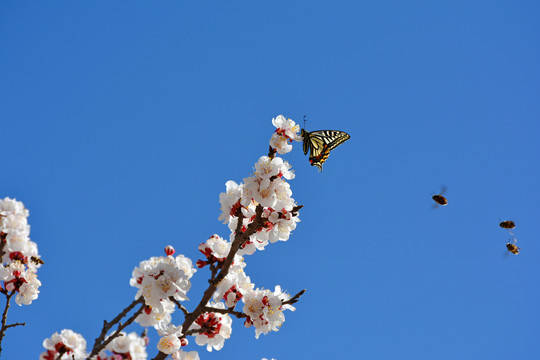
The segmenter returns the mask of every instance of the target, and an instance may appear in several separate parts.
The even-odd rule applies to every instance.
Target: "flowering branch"
[[[240,248],[258,228],[262,227],[264,223],[262,216],[263,206],[258,205],[256,209],[256,218],[248,227],[245,232],[241,232],[243,216],[242,211],[238,211],[239,215],[238,224],[235,232],[236,236],[233,242],[229,253],[226,259],[223,263],[220,271],[216,278],[210,281],[210,285],[204,293],[202,298],[199,304],[194,311],[187,316],[182,328],[182,332],[185,333],[198,316],[204,313],[204,308],[217,288],[217,284],[223,280],[227,274],[232,264],[235,255]]]
[[[2,351],[1,343],[7,329],[11,327],[19,326],[25,326],[25,323],[18,323],[10,324],[6,325],[7,318],[7,314],[10,307],[10,302],[11,298],[15,293],[15,291],[12,291],[12,292],[6,295],[6,304],[3,312],[0,333],[0,355]]]
[[[145,348],[148,343],[146,336],[139,336],[135,333],[127,334],[121,331],[134,321],[145,327],[153,326],[161,337],[158,343],[158,353],[153,360],[163,360],[169,355],[174,359],[200,359],[196,351],[187,352],[180,348],[188,345],[187,336],[193,335],[197,345],[206,346],[208,351],[220,350],[232,332],[232,316],[243,320],[246,327],[254,326],[256,336],[278,330],[285,320],[284,310],[295,310],[294,305],[306,290],[301,291],[292,297],[277,285],[274,291],[256,287],[244,270],[245,266],[244,256],[263,250],[271,243],[287,240],[299,221],[298,213],[302,206],[296,204],[288,181],[295,176],[290,164],[276,155],[291,152],[293,141],[302,141],[299,126],[289,119],[279,116],[271,121],[277,129],[270,140],[268,156],[261,156],[255,164],[255,172],[239,184],[231,180],[226,182],[226,192],[219,195],[221,206],[220,222],[227,223],[231,232],[230,242],[215,234],[199,246],[199,251],[207,258],[196,261],[197,269],[209,265],[210,274],[207,286],[194,310],[188,311],[183,304],[191,287],[190,279],[196,271],[191,260],[183,255],[174,256],[175,250],[171,245],[164,248],[166,256],[153,257],[143,261],[133,271],[129,284],[137,289],[136,300],[110,322],[105,321],[100,336],[96,339],[90,356],[86,352],[86,342],[82,336],[66,328],[43,342],[47,350],[41,357],[50,359],[67,353],[74,360],[79,360],[97,357],[101,360],[115,360],[120,356],[124,359],[140,360],[147,357]],[[176,326],[170,322],[176,306],[184,315],[183,323]],[[140,307],[124,324],[119,322],[140,303]],[[243,302],[243,309],[235,310],[239,301]],[[117,326],[116,331],[107,336],[113,326]],[[38,265],[44,263],[37,257],[34,261]],[[19,255],[10,253],[11,258],[19,259]],[[0,227],[0,241],[5,238]],[[113,353],[109,357],[103,349]],[[10,232],[6,238],[14,237]],[[28,259],[35,259],[31,253]],[[9,292],[13,288],[3,288]]]
[[[144,302],[144,298],[140,297],[141,298],[135,300],[127,307],[116,317],[110,322],[104,320],[104,324],[101,333],[99,337],[95,339],[95,342],[91,353],[88,357],[89,359],[100,352],[104,348],[116,337],[120,334],[121,330],[122,330],[133,322],[138,315],[144,310],[145,306]],[[122,318],[126,316],[128,312],[132,310],[136,305],[142,303],[142,305],[136,313],[123,324],[119,323]],[[105,341],[104,340],[107,333],[117,322],[119,325],[117,331]]]
[[[283,302],[283,305],[287,305],[291,304],[291,305],[297,302],[301,296],[305,293],[306,289],[304,289],[302,290],[290,299],[286,301]]]
[[[246,318],[249,316],[248,315],[242,312],[236,311],[231,308],[223,309],[212,307],[206,306],[204,309],[205,312],[212,312],[224,314],[231,314],[237,317],[238,318]]]

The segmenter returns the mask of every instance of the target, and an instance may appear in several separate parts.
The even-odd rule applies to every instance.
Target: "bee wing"
[[[440,195],[442,195],[446,193],[447,189],[447,188],[444,184],[443,186],[442,184],[441,189]]]

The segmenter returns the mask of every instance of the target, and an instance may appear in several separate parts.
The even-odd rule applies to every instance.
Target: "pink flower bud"
[[[166,246],[164,250],[167,255],[167,256],[171,256],[175,253],[175,249],[170,245],[169,245],[167,246]]]

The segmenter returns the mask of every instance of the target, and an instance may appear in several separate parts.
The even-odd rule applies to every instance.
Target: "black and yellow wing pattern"
[[[303,147],[304,154],[307,154],[308,150],[310,151],[309,160],[312,166],[317,166],[321,172],[322,170],[322,165],[330,155],[330,151],[334,149],[341,144],[350,139],[350,135],[345,132],[334,130],[321,130],[310,132],[302,129]]]

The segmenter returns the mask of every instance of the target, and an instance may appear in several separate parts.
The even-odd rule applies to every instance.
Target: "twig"
[[[304,289],[302,290],[290,299],[282,303],[282,305],[293,304],[297,302],[301,296],[305,293],[306,289]]]
[[[272,148],[272,146],[269,146],[269,152],[268,156],[271,160],[272,159],[274,158],[277,151],[277,150]]]
[[[3,232],[0,231],[0,258],[2,258],[5,252],[3,250],[7,242],[6,238],[7,236],[7,234]],[[0,221],[2,217],[2,215],[1,214],[0,217]]]
[[[1,344],[6,330],[11,327],[20,326],[25,326],[25,323],[18,323],[10,324],[6,325],[7,318],[7,314],[10,307],[10,301],[12,297],[16,292],[17,291],[12,291],[11,293],[7,294],[6,295],[6,304],[2,315],[2,319],[0,333],[0,355],[2,351],[2,347]]]
[[[179,302],[181,301],[176,300],[172,295],[171,297],[170,295],[169,300],[176,304],[179,309],[183,312],[185,317],[186,317],[190,314],[188,310]]]
[[[248,315],[242,312],[236,311],[231,308],[226,309],[222,309],[211,307],[206,306],[204,309],[205,312],[212,312],[224,314],[230,314],[235,316],[238,318],[246,318],[249,316]]]
[[[202,333],[206,331],[205,329],[201,328],[199,329],[194,329],[187,331],[186,337],[187,336],[192,335],[198,333]]]
[[[92,358],[93,356],[97,354],[111,341],[116,337],[117,333],[128,325],[142,312],[145,307],[144,300],[142,296],[135,300],[127,307],[116,317],[110,322],[104,320],[104,324],[101,333],[97,339],[96,337],[92,351],[88,358]],[[109,337],[108,341],[103,342],[108,331],[125,316],[130,311],[139,303],[143,303],[141,307],[135,314],[137,314],[131,317],[124,325],[120,324],[119,328],[114,335]]]

